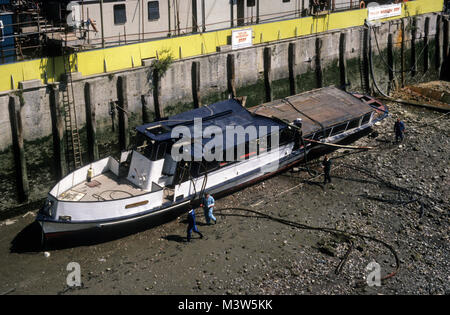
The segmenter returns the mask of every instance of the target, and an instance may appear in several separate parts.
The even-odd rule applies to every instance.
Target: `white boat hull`
[[[191,201],[198,201],[201,192],[205,190],[216,195],[237,190],[274,175],[287,169],[300,162],[306,153],[303,147],[293,151],[295,143],[291,142],[275,149],[265,152],[250,159],[231,164],[209,174],[188,180],[175,185],[171,201],[165,200],[163,188],[127,198],[114,200],[92,201],[88,202],[58,199],[59,193],[67,191],[83,182],[83,177],[89,166],[84,167],[67,176],[50,192],[49,197],[55,204],[56,214],[39,214],[37,218],[42,227],[43,233],[48,237],[89,230],[124,225],[142,220],[153,215],[189,207]],[[349,129],[341,133],[325,138],[323,143],[335,143],[343,140],[350,136],[368,129],[376,122],[384,118],[386,114],[374,120],[372,115],[370,120],[356,128]],[[107,158],[90,165],[102,175],[105,171],[113,171],[117,176],[120,164],[111,158]],[[308,153],[312,149],[320,147],[307,144],[305,149]]]
[[[189,204],[189,200],[176,205],[170,206],[161,210],[147,213],[137,216],[131,218],[127,218],[101,222],[67,222],[44,220],[38,220],[44,234],[48,237],[58,236],[73,233],[80,232],[88,230],[99,229],[123,225],[130,223],[136,222],[155,215],[185,207]]]

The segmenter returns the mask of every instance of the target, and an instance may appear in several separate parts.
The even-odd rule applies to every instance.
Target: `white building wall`
[[[155,20],[149,20],[148,11],[148,4],[151,0],[130,0],[126,1],[103,2],[104,30],[105,42],[109,45],[123,44],[144,39],[161,38],[192,33],[193,29],[193,1],[197,6],[197,13],[195,18],[198,32],[209,31],[234,27],[270,22],[280,20],[297,18],[308,14],[312,0],[254,0],[254,5],[250,7],[251,1],[245,0],[158,0],[160,17]],[[90,43],[96,45],[101,44],[101,32],[100,1],[85,1],[82,10],[84,19],[90,18],[95,21],[98,32],[89,32]],[[331,8],[338,10],[349,8],[351,3],[354,8],[359,8],[359,1],[353,0],[329,0]],[[125,4],[127,20],[124,24],[114,24],[114,6]]]

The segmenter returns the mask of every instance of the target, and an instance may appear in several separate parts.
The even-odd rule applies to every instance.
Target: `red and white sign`
[[[368,8],[368,21],[375,20],[391,17],[398,16],[402,14],[402,5],[401,3],[399,4],[385,5],[381,6],[371,7]]]
[[[252,29],[244,29],[242,30],[233,30],[232,33],[232,48],[233,50],[252,46]]]

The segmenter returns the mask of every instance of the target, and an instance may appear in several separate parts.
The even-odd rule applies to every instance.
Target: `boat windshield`
[[[166,142],[168,141],[159,142],[149,139],[143,135],[138,133],[136,137],[135,145],[135,150],[143,155],[149,159],[153,161],[159,160],[164,158],[166,152],[170,147],[170,143]]]

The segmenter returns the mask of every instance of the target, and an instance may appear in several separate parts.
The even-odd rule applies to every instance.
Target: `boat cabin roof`
[[[155,141],[160,142],[171,140],[178,140],[177,133],[172,136],[172,131],[177,127],[187,127],[193,138],[197,138],[202,136],[202,134],[197,135],[198,131],[194,132],[194,119],[201,119],[202,125],[202,133],[209,127],[214,126],[218,127],[222,132],[223,142],[223,148],[227,149],[243,142],[247,142],[264,136],[271,133],[271,128],[276,126],[280,130],[287,128],[287,124],[280,121],[273,120],[268,117],[252,114],[235,99],[230,99],[205,106],[175,115],[169,117],[165,120],[154,122],[136,127],[139,133],[143,134],[148,138]],[[256,127],[257,134],[250,135],[249,133],[245,133],[245,138],[240,139],[236,136],[232,139],[227,139],[226,134],[227,127],[241,127],[245,129],[250,126]],[[212,138],[203,137],[203,145],[209,142]]]
[[[256,106],[249,109],[252,113],[268,117],[274,117],[290,123],[294,121],[298,118],[302,118],[302,130],[305,135],[311,134],[324,128],[328,128],[337,125],[356,119],[375,110],[375,109],[365,103],[351,94],[334,87],[326,87],[291,96],[283,100],[278,100],[268,103]]]

